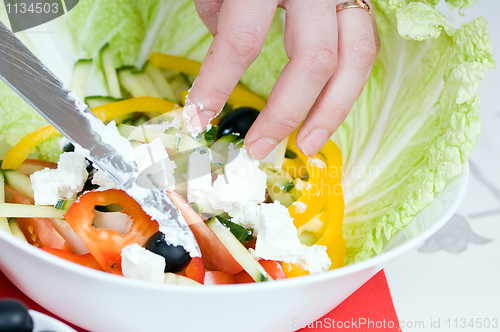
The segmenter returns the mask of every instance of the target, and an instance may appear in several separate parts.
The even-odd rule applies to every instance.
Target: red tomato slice
[[[65,240],[55,229],[49,219],[45,218],[16,218],[21,230],[25,236],[29,243],[37,247],[50,247],[59,249],[63,249],[65,244]],[[9,186],[5,185],[6,200],[10,203],[30,205],[34,205],[34,201],[30,198]]]
[[[51,162],[33,159],[27,159],[15,169],[17,171],[28,176],[29,176],[35,172],[38,171],[42,170],[46,168],[55,169],[57,168],[57,164]]]
[[[269,275],[275,280],[283,279],[288,278],[282,268],[281,263],[277,261],[260,259],[259,262]],[[251,283],[255,282],[251,276],[245,271],[242,271],[236,274],[236,279],[238,283]]]
[[[206,271],[205,275],[204,284],[204,285],[208,285],[229,284],[235,284],[237,283],[236,276],[231,274],[226,273],[221,271]]]
[[[53,248],[39,248],[45,251],[56,256],[74,263],[87,267],[101,271],[103,271],[103,269],[94,257],[90,253],[82,255],[77,255],[67,251]]]
[[[158,223],[154,221],[145,213],[137,202],[123,191],[119,190],[111,189],[104,191],[92,191],[84,193],[76,202],[72,204],[65,216],[67,221],[75,232],[82,240],[90,252],[106,272],[122,275],[121,268],[121,253],[123,248],[132,244],[137,244],[144,246],[145,242],[155,233],[158,232]],[[94,209],[96,205],[105,206],[112,204],[119,204],[123,210],[133,221],[131,228],[128,234],[123,235],[111,230],[102,228],[96,229],[92,224],[94,216]]]
[[[281,262],[276,261],[272,260],[268,260],[260,259],[259,262],[261,265],[273,279],[274,280],[284,279],[287,278],[287,277],[282,268]]]
[[[187,267],[185,272],[186,276],[187,277],[202,284],[204,283],[205,273],[205,268],[203,262],[203,260],[199,257],[192,257],[191,261]]]
[[[213,232],[203,221],[199,215],[192,209],[190,205],[185,202],[184,198],[176,193],[171,192],[169,196],[175,205],[179,209],[194,235],[202,253],[202,258],[206,268],[209,270],[221,271],[231,274],[235,274],[243,270],[241,266],[234,258],[227,249]]]
[[[254,279],[245,271],[241,271],[235,275],[237,283],[255,283]]]

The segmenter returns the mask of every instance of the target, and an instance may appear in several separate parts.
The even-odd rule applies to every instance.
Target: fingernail
[[[265,158],[272,150],[278,143],[278,141],[274,139],[270,138],[260,138],[251,144],[250,149],[249,147],[249,152],[252,158],[259,160]]]
[[[203,131],[207,124],[215,117],[216,113],[212,111],[211,111],[206,110],[196,114],[189,118],[185,116],[185,123],[187,128],[189,132],[196,134],[197,134]]]
[[[183,111],[183,113],[185,117],[189,118],[189,119],[196,115],[201,110],[199,106],[195,104],[189,103],[188,103],[184,106]]]
[[[302,140],[301,145],[301,150],[306,156],[310,157],[314,157],[319,150],[324,146],[330,137],[329,133],[325,130],[321,129],[316,129],[311,132]]]
[[[216,116],[216,112],[207,110],[199,113],[198,116],[199,119],[202,124],[207,124]]]

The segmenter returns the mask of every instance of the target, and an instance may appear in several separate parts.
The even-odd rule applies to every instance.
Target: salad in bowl
[[[174,244],[176,233],[147,215],[136,202],[101,170],[95,168],[86,157],[87,151],[63,138],[58,141],[63,151],[57,164],[28,159],[28,155],[35,146],[58,133],[51,125],[32,131],[9,149],[2,163],[6,203],[2,203],[10,218],[18,218],[12,224],[21,230],[20,237],[45,251],[79,264],[127,277],[149,281],[200,284],[259,282],[327,271],[344,265],[345,247],[341,230],[344,204],[340,179],[342,164],[341,152],[332,140],[314,158],[306,158],[295,145],[295,134],[283,142],[263,161],[252,160],[242,146],[245,134],[257,116],[264,100],[238,86],[223,115],[201,134],[193,135],[184,127],[182,107],[157,96],[133,96],[135,87],[142,88],[140,77],[150,79],[155,94],[153,78],[172,90],[160,69],[151,63],[172,70],[172,63],[187,63],[189,68],[200,67],[200,63],[182,58],[153,53],[145,71],[156,75],[132,72],[127,76],[118,70],[117,81],[132,88],[130,98],[119,101],[103,98],[87,98],[87,103],[103,102],[100,106],[91,107],[97,121],[110,122],[106,127],[101,124],[103,142],[120,142],[121,154],[132,156],[137,168],[136,184],[147,187],[151,180],[156,186],[166,191],[190,227],[201,250],[201,257],[192,256],[187,248]],[[91,70],[87,63],[79,63],[75,71]],[[234,102],[242,103],[243,107],[233,107]],[[5,229],[12,227],[3,220]]]
[[[109,132],[119,133],[138,168],[138,184],[146,186],[150,177],[166,191],[192,230],[201,251],[201,257],[191,257],[185,249],[169,245],[168,232],[159,232],[159,226],[140,206],[85,158],[85,151],[65,140],[11,90],[2,83],[0,101],[2,153],[0,227],[33,246],[21,255],[34,266],[41,259],[57,272],[82,281],[93,280],[107,286],[116,297],[107,300],[86,286],[85,291],[109,305],[119,298],[139,312],[145,312],[123,297],[124,289],[136,299],[151,298],[156,291],[176,299],[205,300],[218,293],[225,304],[243,293],[251,303],[273,302],[270,295],[286,298],[292,291],[310,296],[299,305],[290,294],[290,303],[275,311],[290,315],[314,300],[320,310],[306,314],[308,320],[317,318],[343,300],[381,267],[377,256],[444,190],[452,179],[461,174],[481,130],[477,89],[488,70],[495,67],[486,20],[479,18],[455,29],[434,6],[439,1],[372,0],[382,47],[368,83],[343,125],[317,155],[309,159],[297,149],[293,134],[262,161],[251,160],[241,143],[287,60],[282,46],[283,18],[277,14],[261,54],[236,87],[221,115],[202,134],[192,136],[183,124],[182,107],[211,39],[190,1],[82,1],[67,14],[44,25],[58,34],[17,34],[36,55],[84,101]],[[194,285],[232,284],[255,283],[260,285],[198,287]],[[470,1],[448,1],[450,7],[467,7]],[[44,290],[31,287],[31,292],[43,302]],[[322,300],[325,287],[340,287],[328,291],[329,300]],[[208,318],[201,306],[192,310]],[[271,317],[258,320],[268,327]],[[119,306],[133,317],[133,310]],[[174,324],[182,325],[180,313]],[[83,266],[70,265],[58,257]],[[82,303],[91,303],[84,293]],[[6,275],[15,276],[11,268]]]

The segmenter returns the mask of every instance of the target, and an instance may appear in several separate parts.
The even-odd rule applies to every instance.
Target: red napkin
[[[336,330],[339,331],[353,331],[357,332],[374,331],[380,332],[389,331],[401,331],[398,326],[398,319],[394,307],[384,272],[382,270],[342,303],[323,317],[300,330],[300,332],[309,331],[319,332]],[[84,332],[86,331],[61,319],[40,306],[31,300],[18,289],[0,271],[0,298],[10,297],[18,299],[26,304],[29,308],[53,317],[62,321],[78,331]]]
[[[321,318],[302,329],[298,332],[312,331],[317,332],[330,331],[334,330],[339,331],[353,331],[357,332],[374,331],[380,332],[387,331],[401,331],[386,278],[383,269],[368,281],[354,293],[338,306]]]

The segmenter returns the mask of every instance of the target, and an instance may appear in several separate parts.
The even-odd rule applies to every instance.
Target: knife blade
[[[123,149],[122,138],[116,130],[116,141],[108,129],[107,135],[112,137],[104,142],[101,135],[105,129],[103,124],[76,95],[70,92],[64,85],[4,24],[0,21],[0,78],[18,94],[62,134],[75,144],[88,151],[88,157],[99,169],[103,171],[143,207],[144,211],[160,224],[160,230],[165,234],[165,238],[169,244],[183,246],[193,258],[201,256],[199,248],[192,232],[184,219],[164,190],[143,188],[136,183],[137,167],[134,160],[119,152]]]

